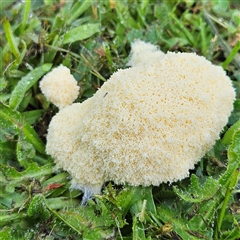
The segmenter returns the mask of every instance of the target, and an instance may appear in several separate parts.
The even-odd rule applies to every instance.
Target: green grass
[[[1,0],[0,72],[0,231],[0,239],[142,239],[201,239],[232,240],[240,238],[240,186],[239,180],[240,158],[240,130],[239,126],[240,110],[240,5],[235,1],[219,0],[205,1],[149,0],[141,1],[131,0],[127,1],[107,0],[95,1],[83,0],[79,1],[69,0],[28,0],[24,3],[12,0]],[[70,191],[70,178],[66,172],[55,172],[53,160],[45,154],[45,139],[49,122],[58,110],[46,100],[39,89],[38,83],[42,76],[53,68],[61,64],[68,66],[81,87],[81,91],[77,101],[81,102],[92,96],[103,83],[119,68],[124,68],[128,60],[131,42],[138,38],[157,45],[165,52],[170,51],[194,52],[204,56],[215,64],[223,67],[232,80],[237,96],[228,124],[221,134],[221,138],[215,145],[202,159],[189,178],[171,185],[162,184],[158,187],[142,187],[118,186],[108,183],[103,190],[103,194],[88,202],[88,206],[80,206],[82,194],[79,190]]]

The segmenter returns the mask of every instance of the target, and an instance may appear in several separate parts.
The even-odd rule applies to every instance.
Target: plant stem
[[[217,225],[217,231],[214,232],[216,232],[215,237],[217,237],[221,229],[222,224],[225,213],[229,199],[231,195],[232,191],[234,188],[238,180],[239,170],[240,169],[236,169],[233,174],[231,180],[227,189],[226,194],[224,200],[222,204],[222,207],[219,214]]]

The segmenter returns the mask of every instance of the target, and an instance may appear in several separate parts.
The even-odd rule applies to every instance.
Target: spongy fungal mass
[[[230,80],[221,67],[214,65],[204,58],[193,53],[163,53],[151,44],[138,41],[133,44],[129,63],[132,67],[125,69],[120,69],[110,77],[96,93],[93,97],[82,103],[74,103],[65,107],[54,117],[49,125],[46,150],[54,159],[57,166],[69,172],[72,177],[72,187],[81,189],[88,195],[99,193],[104,182],[113,181],[117,184],[127,183],[133,186],[141,186],[158,185],[163,182],[172,182],[186,178],[189,172],[205,153],[212,148],[221,131],[226,124],[233,107],[233,102],[235,98],[235,92]],[[138,52],[142,47],[143,56]],[[148,61],[144,61],[148,55]]]
[[[75,79],[68,68],[62,65],[60,65],[60,66],[54,69],[50,73],[45,76],[44,77],[40,83],[40,86],[41,90],[48,100],[55,104],[55,105],[61,109],[62,108],[71,104],[77,98],[79,90],[79,88]]]

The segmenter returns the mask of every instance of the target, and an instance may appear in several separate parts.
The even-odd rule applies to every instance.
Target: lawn
[[[169,0],[93,0],[29,0],[23,1],[1,0],[0,52],[1,56],[0,95],[0,239],[45,239],[49,240],[58,239],[149,239],[200,239],[231,240],[240,239],[240,184],[239,180],[240,158],[240,7],[239,1],[223,0],[198,1],[194,0],[185,1]],[[43,76],[61,64],[69,68],[80,86],[80,92],[76,102],[83,102],[94,95],[118,68],[126,69],[132,44],[137,38],[158,46],[163,51],[196,53],[224,69],[232,81],[236,94],[233,111],[213,148],[205,154],[186,179],[171,184],[163,183],[158,186],[136,187],[108,182],[104,184],[101,195],[97,195],[85,205],[81,204],[83,194],[81,190],[71,189],[71,176],[63,170],[56,170],[54,161],[45,151],[47,129],[52,118],[59,109],[48,101],[39,89],[39,83]]]

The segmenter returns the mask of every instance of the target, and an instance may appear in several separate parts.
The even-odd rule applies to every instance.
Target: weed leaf
[[[187,189],[183,191],[174,186],[174,192],[181,198],[187,202],[191,202],[195,203],[200,202],[211,199],[215,194],[219,187],[218,181],[214,179],[211,177],[207,178],[206,182],[202,185],[200,185],[199,181],[197,176],[193,174],[191,177],[191,182]]]
[[[22,116],[19,112],[13,110],[7,106],[1,103],[0,104],[0,145],[2,141],[3,142],[9,141],[9,139],[13,139],[11,140],[14,141],[14,136],[23,134],[26,140],[27,141],[32,144],[37,151],[43,154],[45,154],[45,146],[44,144],[38,136],[32,126],[25,121],[24,120]]]
[[[50,213],[47,206],[45,197],[41,194],[38,194],[34,196],[28,208],[28,209],[27,213],[29,217],[40,218],[42,220],[46,220],[50,217]]]
[[[172,230],[174,230],[177,234],[181,236],[182,239],[196,240],[199,239],[211,239],[212,234],[211,230],[210,232],[206,231],[200,231],[200,229],[196,226],[192,224],[188,224],[190,223],[183,217],[179,215],[181,214],[175,211],[177,210],[162,205],[156,209],[160,219],[161,220],[166,223],[168,223],[172,225]]]

